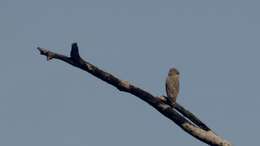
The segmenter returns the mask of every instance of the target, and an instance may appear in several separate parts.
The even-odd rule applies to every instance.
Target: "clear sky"
[[[113,87],[80,70],[60,61],[54,60],[47,62],[45,57],[39,55],[36,46],[45,47],[60,53],[69,54],[71,42],[78,42],[82,57],[101,68],[150,92],[154,95],[161,95],[165,94],[164,84],[168,69],[174,66],[181,71],[181,90],[177,101],[190,110],[204,121],[221,136],[239,146],[259,144],[259,127],[260,119],[258,115],[259,109],[260,57],[260,18],[259,1],[241,1],[237,0],[223,1],[200,0],[176,1],[135,0],[128,1],[118,0],[89,1],[49,0],[0,0],[0,40],[1,50],[0,65],[1,69],[0,84],[0,145],[5,146],[110,146],[137,146],[180,145],[198,146],[205,145],[183,131],[177,126],[141,100],[129,94],[119,92]]]

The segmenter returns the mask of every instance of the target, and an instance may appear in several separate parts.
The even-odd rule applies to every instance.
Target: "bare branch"
[[[183,115],[190,120],[199,127],[206,131],[210,131],[211,129],[204,123],[192,113],[179,104],[177,102],[175,106],[175,107],[177,111],[178,111]]]
[[[46,49],[41,48],[37,48],[40,52],[40,54],[46,56],[47,60],[54,59],[58,59],[77,67],[91,74],[109,84],[117,88],[118,90],[130,93],[138,97],[152,106],[156,109],[162,114],[171,120],[175,123],[181,128],[188,133],[194,137],[207,144],[213,146],[231,146],[231,143],[223,139],[210,130],[210,129],[190,112],[178,104],[177,103],[176,109],[185,116],[193,122],[193,124],[173,109],[164,101],[163,97],[158,97],[154,96],[146,91],[135,86],[131,84],[127,81],[121,80],[111,74],[104,71],[84,60],[80,57],[77,44],[73,42],[71,52],[69,57],[56,53],[50,51]]]

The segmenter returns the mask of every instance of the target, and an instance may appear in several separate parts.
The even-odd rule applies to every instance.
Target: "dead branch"
[[[175,123],[186,132],[201,141],[209,145],[214,146],[231,146],[231,143],[223,139],[219,136],[214,133],[208,126],[201,121],[193,114],[187,110],[178,103],[175,108],[179,111],[182,115],[181,115],[169,106],[165,101],[165,97],[162,96],[158,97],[154,96],[146,91],[131,84],[127,81],[121,80],[111,74],[104,71],[84,60],[80,57],[77,45],[76,43],[73,43],[71,48],[70,57],[61,54],[55,53],[46,49],[42,48],[37,48],[40,52],[40,54],[46,56],[47,60],[56,59],[61,60],[85,71],[100,79],[109,84],[115,87],[120,91],[127,92],[138,97],[156,109],[162,114],[171,120]],[[188,118],[189,120],[185,119]]]

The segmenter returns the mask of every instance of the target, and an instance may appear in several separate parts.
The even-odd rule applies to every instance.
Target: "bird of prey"
[[[166,85],[165,83],[166,87],[167,99],[168,100],[170,105],[173,107],[174,107],[179,91],[179,71],[175,68],[171,68],[168,73],[167,79],[166,80]]]

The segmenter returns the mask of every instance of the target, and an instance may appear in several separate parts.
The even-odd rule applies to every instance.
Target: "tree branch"
[[[199,127],[206,131],[210,131],[211,129],[199,119],[192,113],[179,104],[177,103],[176,102],[175,109],[183,115],[190,120]]]
[[[74,66],[86,71],[94,76],[115,87],[121,91],[127,92],[136,96],[143,100],[156,109],[162,114],[171,120],[175,123],[181,128],[188,133],[199,140],[209,145],[214,146],[231,146],[231,143],[223,139],[217,135],[212,131],[192,113],[185,109],[178,103],[175,108],[179,111],[182,115],[181,115],[173,109],[165,101],[165,97],[162,96],[158,97],[154,96],[146,91],[135,86],[131,84],[127,81],[121,80],[111,74],[104,71],[84,60],[80,57],[77,44],[73,42],[71,50],[70,57],[61,54],[55,53],[46,49],[41,48],[37,48],[40,52],[40,54],[46,56],[47,60],[56,59],[61,60]],[[186,118],[190,119],[193,123],[186,119]],[[185,117],[181,116],[184,115]]]

